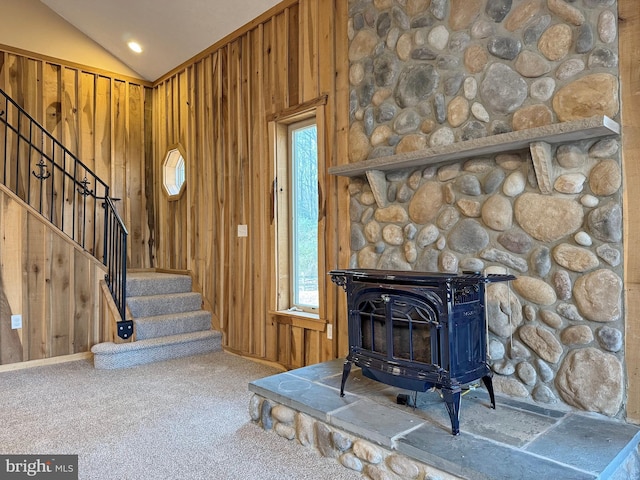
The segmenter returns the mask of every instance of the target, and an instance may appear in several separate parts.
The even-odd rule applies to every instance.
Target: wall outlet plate
[[[238,225],[237,228],[237,236],[240,237],[247,237],[248,235],[248,226],[246,225]]]
[[[11,328],[14,329],[21,329],[22,327],[22,317],[19,313],[15,315],[11,315]]]
[[[327,338],[328,340],[332,340],[333,336],[333,325],[329,323],[326,326],[326,332]]]

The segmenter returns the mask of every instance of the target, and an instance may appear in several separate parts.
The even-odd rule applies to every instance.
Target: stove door
[[[400,365],[419,367],[415,363],[431,366],[439,363],[438,346],[438,335],[437,331],[440,327],[437,302],[430,302],[430,296],[400,289],[370,288],[361,292],[355,302],[351,320],[355,323],[354,336],[352,344],[358,351],[365,350],[381,359]]]

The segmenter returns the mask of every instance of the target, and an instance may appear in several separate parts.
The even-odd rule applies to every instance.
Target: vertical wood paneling
[[[144,180],[145,170],[145,164],[127,161],[127,196],[130,214],[127,226],[129,233],[129,241],[131,249],[129,268],[141,268],[145,266],[145,258],[148,254],[145,247],[147,226],[146,225],[145,184]],[[129,136],[127,158],[144,158],[144,120],[144,87],[137,85],[131,85],[129,89],[129,103],[128,107],[129,113]]]
[[[66,240],[45,230],[47,254],[44,271],[46,275],[45,303],[49,311],[47,316],[49,320],[48,331],[44,336],[45,343],[50,338],[49,350],[45,358],[68,354],[73,351],[73,309],[74,303],[73,296],[74,292],[73,285],[74,260],[72,247]]]
[[[335,123],[332,129],[327,131],[335,135],[334,152],[332,159],[332,165],[338,165],[348,163],[348,149],[349,111],[343,106],[349,104],[348,57],[348,39],[347,35],[348,13],[348,6],[346,2],[334,1],[335,19],[334,23],[335,59],[335,87],[333,101],[333,106],[335,114]],[[336,266],[344,268],[349,265],[350,251],[350,226],[348,221],[341,221],[349,218],[349,196],[348,189],[349,179],[342,177],[337,177],[330,182],[331,188],[328,194],[328,214],[333,221],[329,230],[332,232],[328,238],[328,246],[332,249],[327,256],[328,261],[337,262]],[[345,357],[349,351],[348,336],[348,329],[346,296],[335,287],[327,290],[328,294],[327,305],[332,305],[332,311],[328,320],[333,321],[334,331],[334,355]]]
[[[624,266],[625,304],[627,321],[625,327],[625,363],[627,370],[628,386],[627,419],[640,424],[640,321],[638,320],[640,312],[640,260],[637,255],[637,243],[640,236],[640,217],[632,213],[635,209],[633,203],[640,192],[640,170],[637,159],[640,155],[640,73],[638,66],[640,59],[640,38],[638,34],[640,27],[640,13],[634,0],[618,0],[618,9],[620,20],[619,42],[620,50],[620,80],[622,96],[622,125],[624,184],[625,237]]]
[[[73,353],[79,353],[89,351],[93,344],[92,340],[95,338],[96,320],[100,312],[94,311],[94,307],[98,305],[99,292],[96,280],[95,264],[92,262],[88,262],[78,250],[73,250],[72,254],[74,267],[71,299],[71,305],[73,309],[72,333],[73,337],[72,347],[69,349]]]
[[[300,91],[300,101],[304,102],[312,100],[319,95],[318,72],[318,57],[319,53],[318,32],[319,10],[318,0],[302,0],[299,2],[300,8],[300,26],[299,33],[300,39],[299,43],[300,47],[300,66],[299,71],[300,79],[299,83]],[[334,11],[332,8],[331,15]],[[325,13],[330,13],[325,10]]]
[[[326,93],[326,106],[318,108],[318,120],[324,133],[320,150],[322,158],[320,180],[324,205],[320,228],[327,241],[327,249],[322,253],[326,268],[346,266],[349,254],[338,245],[348,245],[348,229],[334,217],[347,194],[344,184],[325,174],[327,168],[339,162],[338,155],[346,153],[346,128],[337,133],[337,125],[348,126],[348,67],[346,54],[337,53],[336,48],[346,48],[347,4],[330,0],[302,0],[291,2],[218,48],[154,86],[155,158],[161,158],[173,135],[179,135],[186,150],[188,166],[187,195],[178,202],[169,202],[156,181],[158,267],[175,267],[174,258],[187,252],[187,264],[193,275],[224,334],[224,345],[232,351],[294,366],[334,358],[339,340],[326,340],[326,332],[275,322],[270,312],[276,302],[274,253],[271,249],[274,232],[271,200],[275,166],[268,121]],[[338,310],[331,302],[338,302],[340,294],[326,278],[321,281],[322,317],[339,326]],[[248,225],[248,237],[237,237],[237,225]],[[159,161],[154,164],[156,176],[162,175]],[[174,204],[187,203],[187,210],[181,212]],[[177,221],[189,228],[179,229]]]
[[[16,314],[24,315],[23,306],[23,290],[25,277],[23,266],[25,250],[24,235],[26,217],[23,209],[17,203],[0,194],[0,226],[5,233],[0,236],[0,285],[3,289],[0,293],[0,364],[17,362],[22,361],[24,355],[23,348],[24,335],[22,329],[17,330],[11,329],[11,315]]]
[[[50,356],[51,347],[48,341],[50,333],[48,327],[51,319],[48,313],[46,292],[47,274],[50,270],[46,268],[47,264],[46,252],[47,246],[46,227],[39,221],[28,214],[27,218],[26,235],[27,249],[24,267],[28,277],[27,287],[23,292],[23,305],[26,309],[23,318],[23,328],[27,329],[26,345],[27,349],[25,360],[41,359]]]

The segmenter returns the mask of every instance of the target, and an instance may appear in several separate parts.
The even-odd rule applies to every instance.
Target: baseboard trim
[[[90,352],[85,352],[74,354],[54,357],[45,359],[41,359],[22,362],[4,365],[0,365],[0,373],[25,369],[58,364],[81,360],[91,360],[94,355]]]

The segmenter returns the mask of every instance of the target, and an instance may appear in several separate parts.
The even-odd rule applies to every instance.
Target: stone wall
[[[622,177],[618,137],[553,146],[549,186],[538,185],[529,151],[510,152],[437,166],[386,172],[386,205],[378,205],[366,177],[353,177],[350,183],[351,267],[452,272],[463,270],[509,271],[519,277],[514,283],[488,285],[489,349],[496,389],[509,395],[622,417],[625,395],[622,294]],[[350,0],[350,162],[395,155],[482,137],[601,115],[619,121],[616,0]]]
[[[304,447],[315,448],[320,455],[330,458],[334,458],[343,466],[351,470],[362,473],[364,478],[375,480],[397,478],[420,480],[459,480],[460,477],[444,472],[436,468],[414,460],[396,452],[390,451],[371,442],[348,434],[310,416],[255,394],[250,399],[249,410],[252,421],[258,424],[266,431],[273,431],[280,436],[289,440],[294,440]]]

